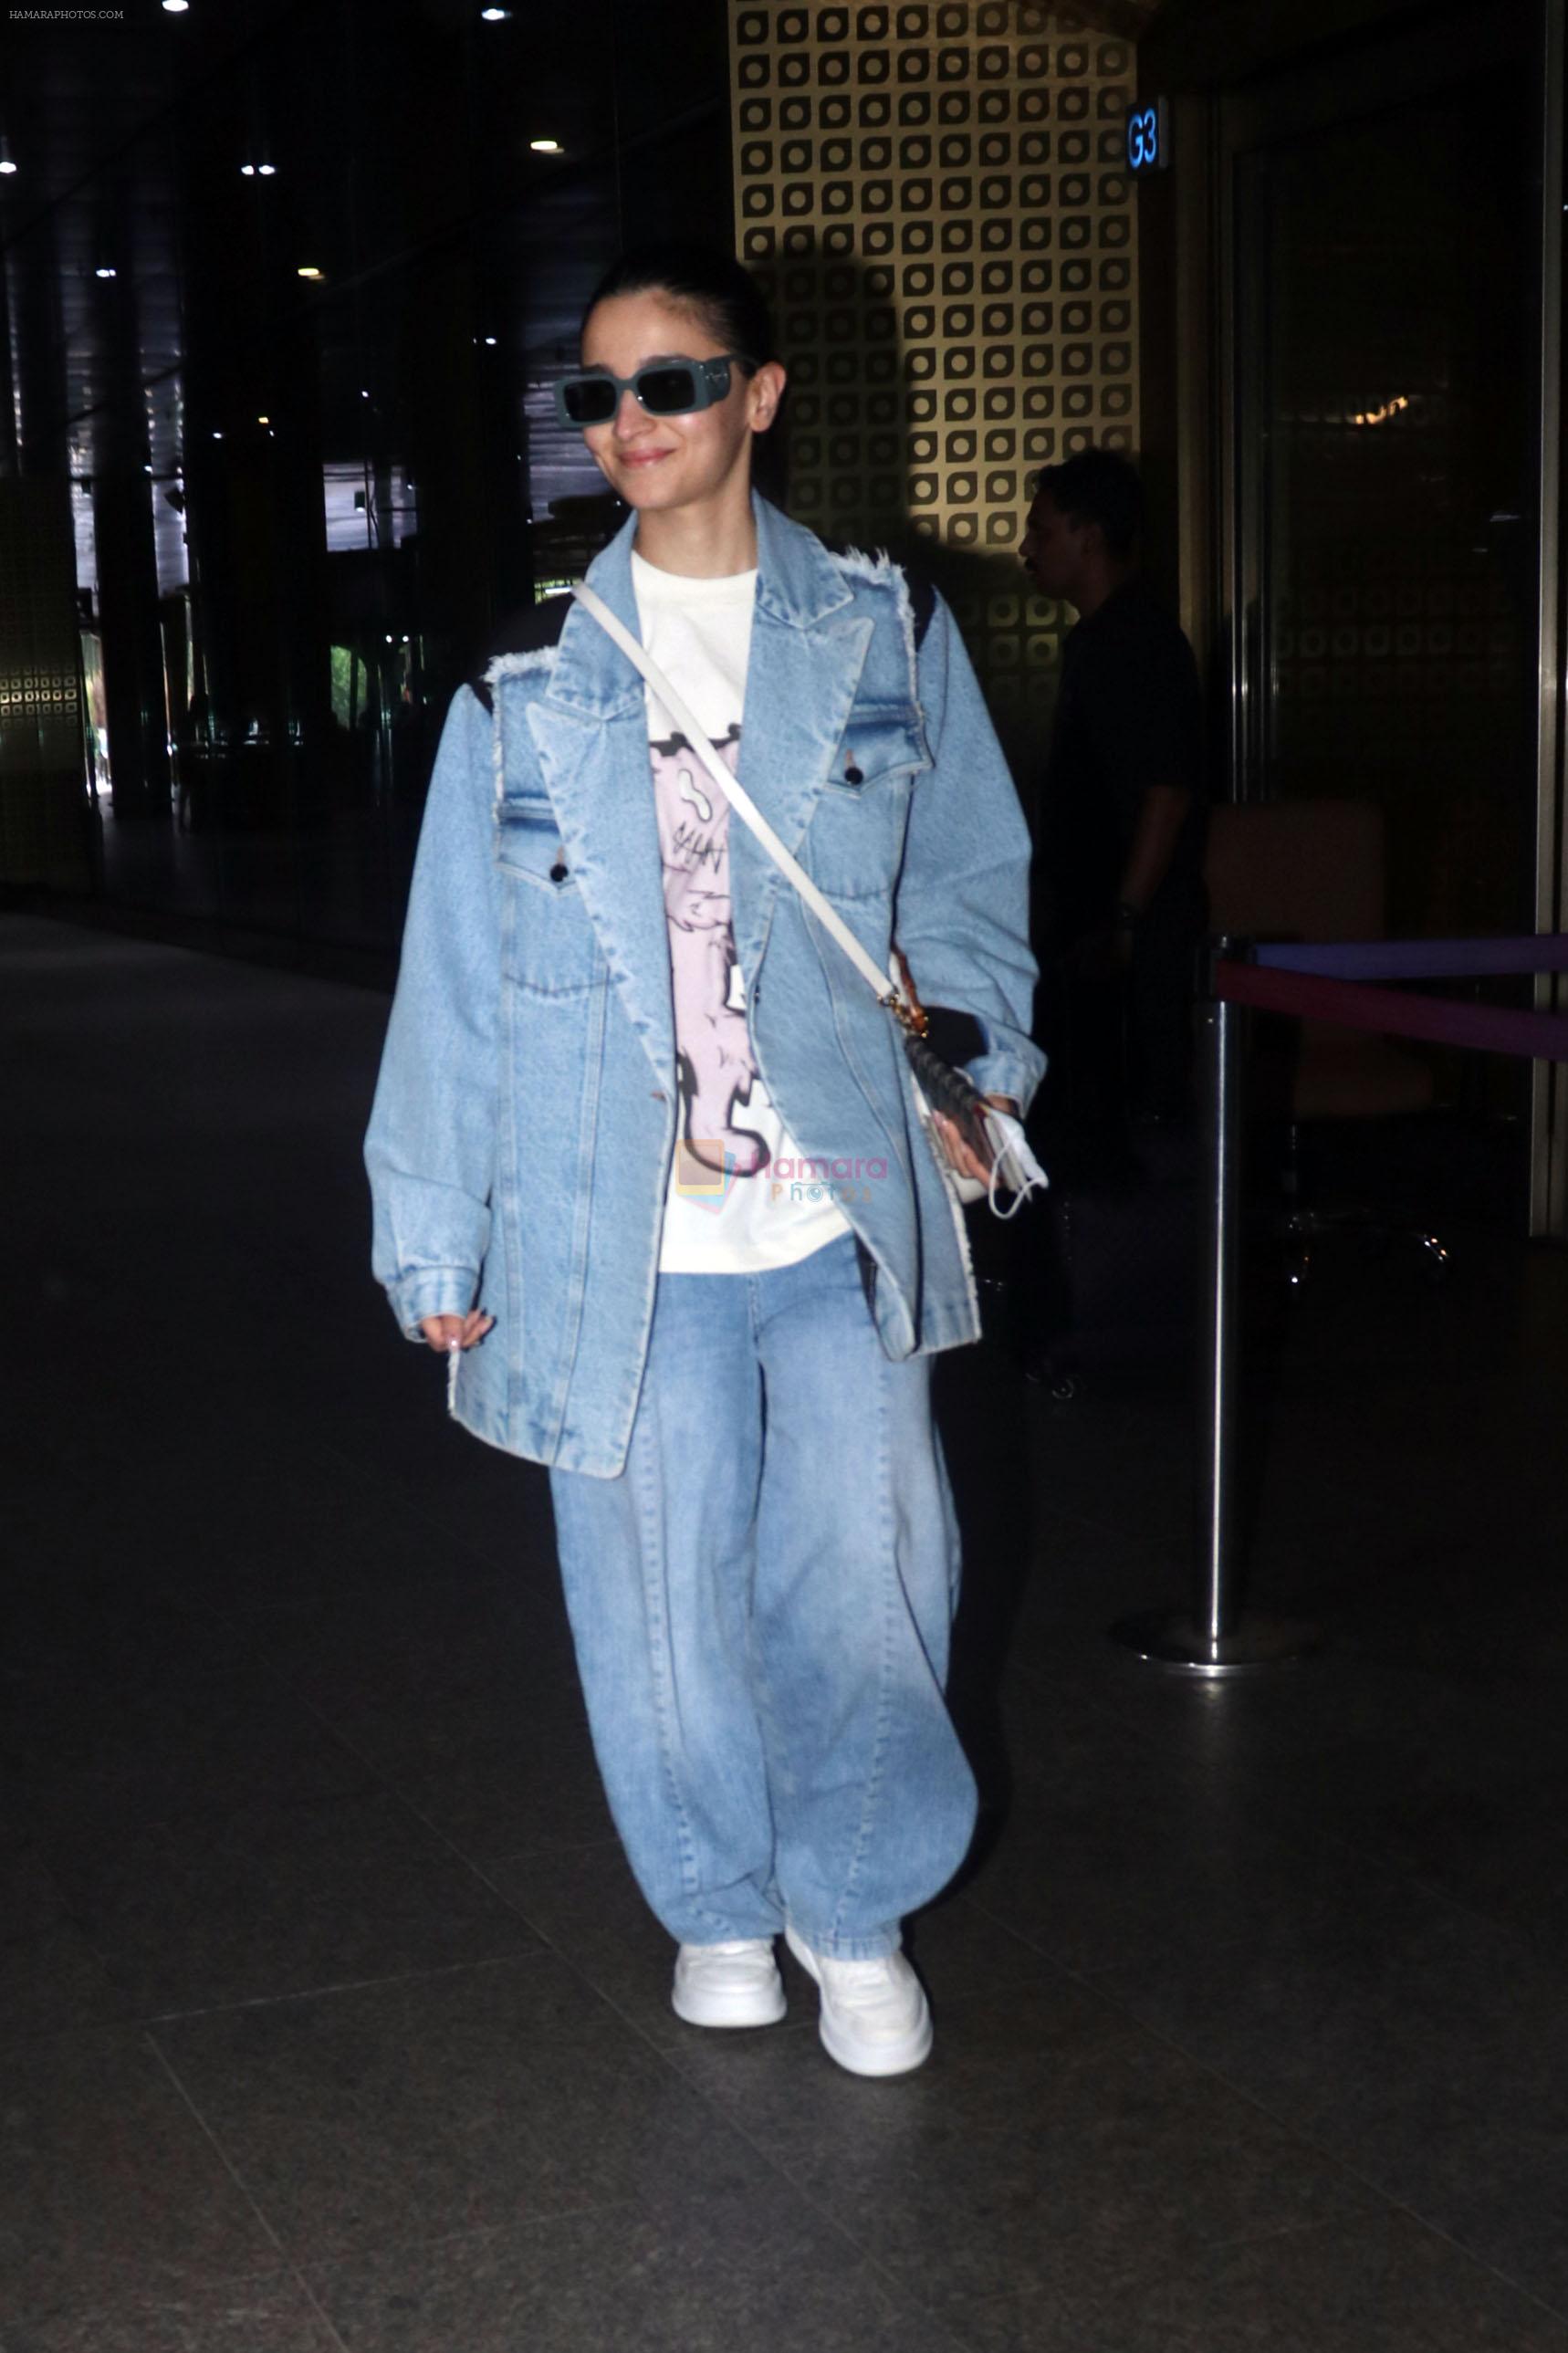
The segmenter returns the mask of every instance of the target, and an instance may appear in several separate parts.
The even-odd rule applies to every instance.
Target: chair
[[[1385,848],[1383,812],[1370,803],[1324,798],[1215,807],[1211,815],[1205,868],[1213,931],[1258,942],[1325,942],[1370,940],[1385,936]],[[1331,1212],[1303,1205],[1301,1129],[1321,1124],[1405,1116],[1430,1109],[1436,1090],[1428,1063],[1377,1035],[1311,1020],[1259,1022],[1250,1071],[1258,1101],[1285,1123],[1288,1139],[1286,1239],[1290,1251],[1289,1282],[1303,1282],[1316,1244],[1328,1236],[1352,1231],[1375,1240],[1396,1238],[1415,1244],[1430,1271],[1442,1272],[1448,1257],[1436,1235],[1383,1220],[1363,1208]]]

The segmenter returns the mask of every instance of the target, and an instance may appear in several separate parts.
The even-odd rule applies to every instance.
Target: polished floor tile
[[[588,1728],[580,1710],[555,1701],[532,1711],[521,1702],[512,1733],[476,1737],[454,1732],[378,1745],[375,1754],[384,1779],[426,1822],[466,1855],[485,1865],[509,1854],[574,1848],[611,1839],[615,1831],[595,1765]]]
[[[11,1786],[42,1834],[131,1832],[154,1821],[172,1821],[262,1799],[286,1806],[363,1790],[374,1782],[373,1770],[310,1710],[294,1702],[274,1678],[249,1670],[201,1672],[175,1649],[146,1666],[132,1656],[120,1669],[30,1683],[13,1693],[5,1745]]]
[[[67,1914],[58,1886],[31,1849],[0,1845],[0,2044],[110,2021],[126,2014],[130,2005],[110,1978],[98,1954]]]
[[[988,1912],[1063,1967],[1089,1974],[1157,1956],[1192,1968],[1205,1951],[1273,1926],[1360,1916],[1364,1902],[1389,1894],[1387,1867],[1323,1839],[1274,1835],[1250,1810],[1203,1804],[1176,1773],[1142,1760],[1134,1770],[1124,1760],[1101,1774],[1021,1794],[1006,1837],[974,1883],[973,1896]]]
[[[1450,1769],[1415,1797],[1383,1792],[1339,1825],[1342,1833],[1382,1859],[1384,1868],[1397,1869],[1527,1938],[1542,1957],[1555,1961],[1568,1950],[1568,1775],[1538,1772],[1480,1788]]]
[[[300,2259],[387,2249],[533,2214],[566,2212],[634,2200],[673,2178],[693,2203],[752,2184],[763,2196],[775,2178],[742,2133],[697,2103],[634,2031],[552,1954],[369,1988],[168,2021],[153,2030],[172,2071],[289,2255]]]
[[[1055,2092],[1034,2076],[1010,2093],[1011,2119],[969,2126],[961,2078],[944,2112],[939,2075],[920,2121],[890,2110],[847,2146],[826,2147],[789,2166],[791,2179],[826,2202],[853,2237],[924,2298],[945,2310],[1006,2280],[1020,2287],[1038,2279],[1042,2264],[1067,2252],[1089,2273],[1114,2265],[1128,2244],[1163,2252],[1282,2230],[1355,2211],[1367,2198],[1352,2179],[1205,2076],[1157,2050],[1114,2052]]]
[[[1310,1665],[1220,1688],[1149,1673],[1105,1638],[1119,1614],[1184,1599],[1192,1568],[1190,1366],[1169,1312],[1175,1211],[1132,1237],[1127,1203],[1086,1227],[1106,1313],[1071,1401],[1023,1388],[994,1347],[942,1365],[939,1387],[968,1564],[954,1650],[953,1704],[986,1794],[982,1833],[955,1889],[908,1929],[938,2021],[932,2062],[893,2084],[847,2077],[819,2046],[816,1991],[786,1957],[787,2023],[740,2035],[689,2030],[668,2010],[671,1947],[630,1882],[594,1770],[554,1564],[545,1474],[469,1440],[444,1413],[440,1366],[400,1339],[368,1279],[360,1139],[386,1006],[366,994],[16,918],[0,919],[0,1051],[26,1155],[12,1173],[42,1295],[78,1337],[29,1356],[0,1430],[10,1558],[0,1620],[0,2353],[752,2353],[784,2342],[866,2353],[1568,2353],[1568,1848],[1559,1442],[1568,1377],[1568,1260],[1476,1231],[1438,1293],[1362,1268],[1287,1304],[1259,1279],[1245,1330],[1249,1589],[1259,1605],[1316,1616],[1329,1642]]]
[[[429,1736],[502,1736],[515,1730],[521,1715],[548,1709],[582,1717],[569,1643],[551,1611],[507,1587],[488,1569],[458,1574],[448,1556],[419,1581],[383,1588],[369,1609],[363,1594],[320,1588],[298,1603],[256,1611],[247,1620],[247,1640],[289,1689],[359,1751],[374,1754]]]
[[[389,1790],[374,1789],[342,1799],[255,1804],[228,1812],[60,1841],[48,1852],[50,1866],[72,1911],[115,1982],[143,2014],[174,2012],[395,1976],[528,1950],[538,1938],[472,1869]]]
[[[64,2327],[66,2316],[132,2296],[176,2299],[278,2270],[278,2246],[146,2039],[127,2031],[54,2037],[0,2053],[0,2344],[9,2348],[29,2327]]]
[[[677,1946],[646,1905],[617,1839],[574,1849],[509,1856],[486,1866],[486,1875],[533,1929],[650,2043],[679,2046],[697,2032],[676,2018],[670,2006],[671,1979]]]
[[[342,2353],[342,2341],[324,2317],[313,2295],[297,2276],[279,2271],[209,2285],[182,2285],[79,2312],[54,2314],[5,2335],[0,2323],[2,2353]]]
[[[310,2271],[310,2282],[352,2353],[769,2353],[778,2346],[809,2346],[816,2353],[957,2353],[957,2341],[940,2321],[899,2295],[829,2221],[777,2184],[535,2221]]]
[[[1435,1895],[1371,1910],[1362,1930],[1255,1940],[1228,1947],[1207,1971],[1142,1968],[1098,1980],[1102,1991],[1349,2166],[1365,2180],[1563,2314],[1568,2304],[1568,1970],[1541,1959],[1497,1925]]]
[[[771,2151],[787,2173],[888,2270],[943,2311],[964,2299],[1047,2278],[1068,2257],[1091,2275],[1121,2261],[1128,2245],[1159,2249],[1287,2228],[1359,2209],[1367,2195],[1339,2168],[1088,1991],[1044,1972],[1036,1987],[941,2004],[936,2056],[916,2077],[879,2084],[844,2075],[816,2046],[808,2002],[801,2024],[745,2038],[694,2038],[675,2061],[709,2097]]]
[[[816,1991],[785,1950],[780,1957],[790,2004],[788,2024],[752,2033],[687,2031],[669,2051],[670,2063],[785,2166],[832,2158],[843,2140],[847,2163],[854,2159],[855,2144],[920,2147],[928,2137],[1016,2124],[1052,2123],[1082,2098],[1082,2086],[1110,2054],[1151,2042],[1121,2010],[1032,1955],[1026,1974],[984,1997],[967,1997],[926,1962],[937,2032],[934,2058],[918,2073],[889,2082],[866,2082],[839,2069],[818,2045]]]
[[[984,2299],[954,2320],[956,2331],[973,2353],[1055,2353],[1059,2342],[1064,2353],[1563,2353],[1568,2326],[1407,2215],[1390,2211],[1179,2254],[1163,2263],[1136,2265],[1130,2278],[1104,2281],[1092,2292],[1093,2317],[1068,2319],[1064,2336],[1061,2304],[1048,2295]]]

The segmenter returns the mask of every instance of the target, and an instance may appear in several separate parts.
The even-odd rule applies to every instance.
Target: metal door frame
[[[1563,321],[1565,19],[1568,0],[1541,0],[1541,194],[1540,512],[1538,612],[1537,821],[1535,928],[1554,931],[1568,922],[1568,825],[1564,821],[1563,768],[1563,666],[1562,638],[1561,558]],[[1568,1066],[1535,1063],[1531,1085],[1530,1233],[1536,1238],[1568,1239]],[[1539,976],[1534,1003],[1549,1010],[1565,1001],[1563,976]]]

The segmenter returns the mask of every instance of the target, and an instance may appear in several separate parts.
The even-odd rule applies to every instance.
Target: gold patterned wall
[[[921,536],[983,670],[998,723],[1036,712],[1068,616],[1027,593],[1015,555],[1038,468],[1095,443],[1131,450],[1137,444],[1136,231],[1133,192],[1121,164],[1136,63],[1131,44],[1099,34],[1070,12],[1008,0],[937,0],[920,5],[798,6],[770,0],[731,0],[735,206],[740,254],[768,289],[791,384],[787,412],[790,512],[833,541],[895,546]]]

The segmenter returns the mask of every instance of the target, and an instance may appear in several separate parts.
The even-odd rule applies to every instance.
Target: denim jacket
[[[452,1361],[451,1411],[474,1434],[523,1457],[603,1477],[623,1468],[645,1363],[679,1103],[669,957],[642,679],[584,608],[573,607],[553,648],[500,656],[487,671],[493,712],[466,686],[452,702],[437,758],[415,869],[398,981],[365,1149],[374,1201],[374,1269],[406,1335],[418,1339],[421,1318],[479,1307],[495,1320],[484,1342]],[[885,559],[837,554],[759,498],[757,586],[740,754],[740,781],[883,966],[896,934],[923,999],[973,1014],[986,1048],[967,1068],[978,1087],[1028,1102],[1044,1065],[1028,1034],[1035,967],[1027,942],[1027,831],[966,654],[940,598],[918,651],[904,575]],[[893,1359],[972,1341],[979,1324],[962,1213],[921,1123],[896,1024],[738,819],[729,828],[733,926],[757,1068],[802,1156],[886,1170],[841,1202],[861,1244],[880,1342]],[[634,633],[639,628],[629,562],[636,516],[593,564],[588,580]]]

